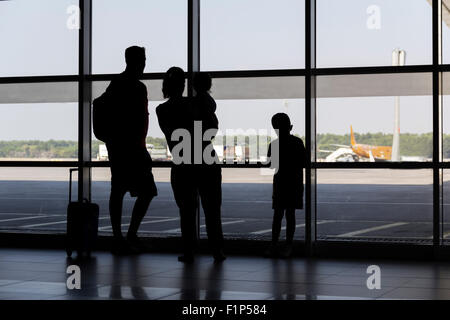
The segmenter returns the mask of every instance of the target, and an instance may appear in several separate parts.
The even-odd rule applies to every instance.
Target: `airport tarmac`
[[[321,169],[317,175],[317,236],[322,239],[364,239],[402,241],[430,241],[432,237],[432,170],[345,169]],[[66,224],[66,211],[68,200],[68,168],[0,168],[0,229],[20,231],[41,231],[64,232]],[[223,169],[223,202],[222,207],[223,227],[226,237],[270,238],[271,234],[272,211],[271,207],[272,175],[268,170],[252,169],[228,169]],[[159,195],[153,200],[141,227],[141,232],[150,235],[180,235],[178,213],[170,185],[170,168],[154,168],[154,174],[158,189]],[[92,174],[92,200],[100,205],[100,233],[111,233],[108,211],[109,184],[110,174],[108,168],[94,168]],[[450,214],[450,191],[448,184],[444,182],[444,237],[450,239],[450,219],[445,218]],[[123,230],[127,229],[133,203],[133,199],[127,195],[124,202]],[[301,240],[304,236],[304,210],[298,210],[296,238]],[[200,222],[201,236],[207,236],[203,217]],[[444,175],[444,181],[449,181],[450,175]]]

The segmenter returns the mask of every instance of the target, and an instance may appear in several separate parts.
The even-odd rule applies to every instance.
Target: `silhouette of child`
[[[202,141],[202,150],[205,150],[214,138],[218,131],[219,122],[215,112],[217,108],[216,102],[210,94],[212,84],[212,80],[209,74],[204,72],[194,74],[193,85],[196,92],[193,103],[194,105],[193,112],[195,121],[201,121],[202,129],[202,136],[204,136],[206,130],[213,130],[208,132],[212,134],[211,141]],[[213,157],[214,156],[218,162],[215,151],[211,151]]]
[[[196,97],[203,102],[202,105],[204,109],[201,111],[206,111],[214,113],[216,110],[216,103],[209,93],[211,89],[212,84],[212,80],[209,74],[204,72],[199,72],[194,75],[193,84],[194,89],[196,92]]]
[[[289,116],[284,113],[277,113],[272,118],[272,126],[277,131],[278,138],[269,144],[268,157],[271,163],[271,167],[276,169],[273,180],[273,199],[272,206],[274,210],[272,229],[272,242],[265,254],[267,256],[276,256],[279,254],[278,249],[278,240],[280,235],[283,216],[286,215],[286,247],[279,253],[283,257],[291,257],[292,251],[293,239],[296,225],[295,212],[296,209],[303,209],[303,169],[306,163],[306,151],[303,143],[301,139],[291,134],[292,126]]]

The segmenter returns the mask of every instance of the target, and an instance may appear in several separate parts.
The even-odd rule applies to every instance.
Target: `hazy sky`
[[[323,67],[378,65],[390,65],[392,49],[401,48],[407,52],[407,64],[431,64],[431,7],[426,0],[318,0],[317,15],[317,66]],[[203,70],[275,69],[304,67],[304,0],[201,0],[201,66]],[[147,47],[147,72],[164,72],[173,64],[186,69],[187,55],[186,0],[93,0],[93,73],[117,73],[124,69],[123,51],[127,47],[135,44]],[[77,74],[78,30],[69,30],[66,25],[69,15],[66,11],[70,5],[77,4],[76,0],[13,0],[0,3],[0,38],[3,44],[0,53],[0,76]],[[0,140],[23,139],[77,139],[77,105],[73,104],[56,104],[0,105]],[[347,133],[351,123],[357,132],[392,132],[394,97],[332,98],[318,100],[318,132]],[[304,135],[304,100],[218,100],[218,114],[222,129],[233,128],[270,128],[270,116],[280,111],[289,112],[296,132]],[[432,128],[431,97],[401,97],[401,132],[430,132]],[[150,135],[161,135],[154,112],[157,103],[153,101],[150,105]],[[448,28],[444,26],[444,58],[449,51]]]

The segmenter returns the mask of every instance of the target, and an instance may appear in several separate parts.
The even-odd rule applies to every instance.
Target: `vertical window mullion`
[[[305,142],[307,153],[307,162],[305,172],[305,239],[307,254],[312,255],[316,237],[316,169],[311,165],[315,162],[316,156],[315,144],[316,132],[316,81],[314,72],[316,64],[316,0],[305,0],[305,92]]]
[[[442,159],[441,146],[441,127],[440,123],[441,119],[440,106],[440,78],[439,65],[441,61],[441,32],[441,19],[440,15],[442,2],[439,0],[432,0],[432,25],[433,57],[433,122],[433,246],[438,247],[441,243],[441,227],[440,223],[441,211],[440,201],[441,193],[440,170],[439,165]]]
[[[79,44],[79,73],[78,102],[79,106],[78,127],[78,143],[79,147],[78,154],[78,201],[91,198],[90,184],[91,176],[91,168],[85,164],[91,160],[91,84],[87,81],[86,76],[91,74],[91,39],[92,32],[91,28],[92,24],[92,0],[80,0],[80,19]]]
[[[188,0],[188,68],[187,72],[188,84],[188,96],[192,97],[194,93],[193,86],[193,77],[194,73],[200,71],[200,0]],[[197,197],[198,208],[197,206],[196,220],[197,236],[200,237],[200,203]]]

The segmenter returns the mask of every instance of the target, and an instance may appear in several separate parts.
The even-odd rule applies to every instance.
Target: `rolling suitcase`
[[[90,202],[90,200],[85,199],[81,202],[77,201],[72,203],[72,175],[73,171],[78,171],[77,167],[76,169],[70,169],[69,190],[69,203],[67,211],[66,250],[68,256],[71,257],[73,251],[77,251],[78,256],[82,257],[84,252],[89,257],[96,243],[98,231],[99,206]]]

